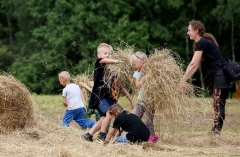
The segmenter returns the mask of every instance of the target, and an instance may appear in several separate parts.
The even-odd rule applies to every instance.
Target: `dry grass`
[[[74,82],[76,84],[80,87],[83,93],[85,100],[89,100],[88,99],[90,93],[89,90],[87,90],[84,86],[83,88],[81,83],[85,82],[83,83],[85,83],[90,87],[91,87],[94,85],[90,83],[94,80],[92,80],[92,76],[91,75],[81,74],[82,75],[78,75],[72,79]]]
[[[156,113],[155,120],[155,127],[159,133],[159,142],[155,144],[144,144],[145,149],[137,145],[128,145],[110,144],[105,147],[96,142],[91,143],[80,140],[81,135],[87,132],[80,129],[80,127],[73,122],[68,128],[61,126],[61,118],[65,111],[61,101],[62,100],[61,95],[56,96],[48,95],[43,96],[33,95],[31,96],[34,101],[34,116],[36,120],[36,125],[12,132],[8,134],[0,134],[0,156],[16,156],[21,157],[32,156],[73,157],[77,156],[84,157],[95,157],[99,156],[106,157],[112,156],[121,157],[135,157],[150,156],[157,157],[162,156],[166,157],[205,156],[240,156],[240,119],[239,100],[228,100],[226,108],[226,120],[222,131],[222,135],[212,135],[209,131],[213,123],[212,99],[200,99],[206,103],[200,107],[190,109],[187,116],[185,116],[181,119],[170,119],[165,115],[161,113]],[[127,104],[126,98],[121,97],[119,101],[122,105]],[[159,119],[161,119],[161,124],[159,124]]]
[[[30,93],[26,86],[19,81],[17,80],[11,75],[1,72],[0,75],[0,133],[7,133],[16,129],[20,128],[24,128],[25,126],[29,126],[33,124],[33,111],[32,107],[33,107],[32,103],[33,103],[30,97]]]
[[[154,49],[148,58],[149,58],[142,68],[141,72],[143,76],[147,76],[147,78],[143,85],[141,86],[140,91],[142,95],[142,98],[147,100],[147,107],[151,108],[155,108],[156,111],[163,113],[167,112],[171,115],[175,115],[179,113],[185,112],[179,104],[183,103],[189,107],[193,106],[189,104],[197,104],[196,99],[191,99],[197,96],[194,92],[195,87],[187,82],[182,86],[180,86],[181,79],[183,78],[184,72],[180,61],[180,57],[169,49],[164,49]],[[183,89],[184,86],[184,91]]]
[[[120,77],[120,80],[123,86],[130,91],[134,91],[135,87],[134,78],[132,77],[134,70],[132,66],[131,65],[131,57],[134,52],[134,47],[128,46],[129,45],[125,45],[123,46],[115,47],[113,52],[112,54],[112,58],[117,59],[121,61],[121,63],[117,64],[107,64],[107,70],[109,70],[109,79],[107,82],[109,87],[111,87],[111,81],[113,77]]]
[[[132,91],[132,95],[137,95],[140,91],[141,95],[141,99],[146,102],[144,107],[151,111],[154,111],[169,115],[170,116],[182,116],[182,113],[186,113],[188,109],[193,107],[192,103],[193,104],[200,106],[202,102],[197,99],[194,99],[196,96],[201,97],[196,91],[196,87],[189,82],[180,83],[184,75],[184,72],[180,57],[169,49],[163,48],[155,48],[151,51],[147,61],[143,66],[141,70],[141,76],[147,76],[147,78],[140,88],[136,92],[135,84],[133,76],[134,70],[131,63],[131,58],[134,53],[134,47],[128,45],[123,43],[124,46],[121,45],[115,48],[112,56],[116,59],[119,59],[123,62],[119,64],[108,64],[107,68],[110,72],[109,80],[112,80],[112,77],[119,76],[121,81],[125,87],[128,91]],[[186,107],[184,107],[178,104],[182,104]]]

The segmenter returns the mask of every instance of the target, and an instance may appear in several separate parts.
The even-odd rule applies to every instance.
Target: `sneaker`
[[[100,132],[97,137],[96,141],[100,143],[104,143],[105,139],[107,134],[105,133]]]
[[[93,137],[91,134],[87,133],[83,135],[82,134],[81,138],[86,141],[93,142],[92,136]]]
[[[154,134],[151,134],[149,137],[148,141],[152,143],[156,143],[158,141],[158,137]]]

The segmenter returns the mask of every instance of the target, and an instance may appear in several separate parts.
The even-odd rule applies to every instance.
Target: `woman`
[[[213,96],[214,99],[213,106],[215,112],[214,119],[214,125],[212,129],[213,133],[216,134],[220,134],[220,132],[222,128],[224,119],[225,119],[225,106],[228,95],[229,88],[231,87],[230,82],[223,73],[221,65],[225,63],[225,59],[219,49],[218,44],[215,39],[214,36],[208,33],[205,33],[205,28],[203,24],[199,21],[194,21],[194,20],[189,22],[188,31],[187,33],[190,39],[195,41],[194,42],[194,47],[193,45],[194,54],[190,63],[187,68],[183,78],[182,81],[187,81],[196,71],[201,63],[202,59],[205,62],[207,70],[210,74],[213,79],[214,83]]]

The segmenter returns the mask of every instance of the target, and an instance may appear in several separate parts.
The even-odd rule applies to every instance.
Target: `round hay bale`
[[[5,73],[0,73],[0,133],[5,133],[18,129],[24,128],[25,126],[29,126],[33,124],[33,105],[32,101],[30,97],[30,92],[26,87],[26,86],[12,76]]]

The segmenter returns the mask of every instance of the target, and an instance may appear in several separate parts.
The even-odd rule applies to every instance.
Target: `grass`
[[[61,126],[61,119],[65,111],[65,109],[62,104],[62,99],[61,95],[34,95],[31,96],[34,102],[34,110],[35,124],[34,126],[15,131],[8,134],[0,135],[0,156],[16,156],[20,157],[24,156],[35,156],[72,157],[78,156],[83,157],[92,156],[90,157],[100,156],[107,157],[111,156],[122,157],[132,157],[151,156],[155,157],[164,156],[182,156],[225,156],[240,156],[240,105],[240,100],[232,99],[227,101],[226,110],[226,118],[221,135],[214,135],[210,132],[213,122],[212,98],[207,98],[200,101],[205,101],[204,105],[192,108],[186,113],[180,117],[169,117],[161,113],[156,113],[155,120],[155,128],[160,140],[156,144],[144,143],[145,149],[142,149],[142,145],[128,145],[110,144],[105,147],[100,144],[95,142],[91,143],[83,141],[79,137],[88,131],[82,129],[73,122],[68,128]],[[128,101],[122,97],[119,101],[128,111]]]

